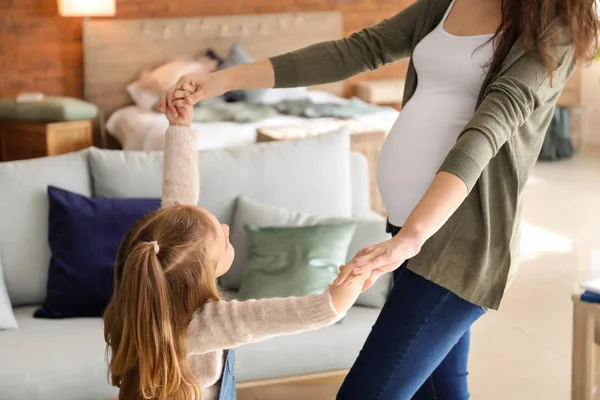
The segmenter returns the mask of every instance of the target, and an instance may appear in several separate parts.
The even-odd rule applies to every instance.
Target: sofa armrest
[[[348,251],[347,261],[353,258],[357,252],[366,247],[388,240],[391,236],[385,232],[386,228],[386,219],[378,214],[374,213],[369,217],[356,218],[356,230]],[[366,292],[360,295],[356,305],[368,307],[382,308],[388,296],[392,283],[392,274],[385,274]]]
[[[384,228],[386,224],[386,218],[379,213],[373,210],[364,210],[359,213],[355,213],[353,216],[354,219],[361,220],[379,221],[383,221],[384,223]]]
[[[365,156],[356,152],[352,152],[350,157],[351,169],[351,179],[352,207],[353,215],[361,216],[371,211],[370,188],[369,169],[367,160]]]

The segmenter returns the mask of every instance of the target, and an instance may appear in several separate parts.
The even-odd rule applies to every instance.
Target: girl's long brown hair
[[[502,22],[498,29],[494,38],[497,39],[494,57],[491,62],[490,69],[492,73],[498,73],[517,38],[522,37],[526,50],[539,56],[551,76],[554,66],[551,53],[556,46],[552,41],[548,42],[544,38],[552,25],[558,21],[562,23],[568,29],[574,48],[574,63],[581,64],[593,60],[598,46],[598,37],[600,29],[600,22],[598,18],[596,0],[502,0]]]
[[[112,384],[120,388],[119,400],[151,399],[156,400],[188,400],[201,398],[201,388],[187,365],[186,330],[196,309],[209,301],[219,300],[221,296],[215,280],[215,263],[206,249],[216,236],[215,228],[207,216],[196,207],[186,206],[172,206],[149,214],[137,222],[126,235],[118,252],[115,270],[114,294],[104,314],[105,334],[110,375]],[[154,240],[158,243],[159,252],[155,254]]]

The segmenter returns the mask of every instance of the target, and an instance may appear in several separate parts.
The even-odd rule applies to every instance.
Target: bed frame
[[[151,69],[177,58],[193,58],[203,55],[208,48],[213,48],[219,55],[226,56],[233,43],[238,42],[254,57],[259,59],[283,53],[321,41],[339,39],[343,34],[343,22],[341,12],[310,12],[300,13],[224,16],[164,19],[98,20],[85,20],[83,33],[84,47],[84,91],[86,100],[98,106],[105,119],[118,109],[130,105],[131,101],[125,89],[126,85],[136,80],[144,69]],[[318,87],[341,96],[343,88],[340,83]]]

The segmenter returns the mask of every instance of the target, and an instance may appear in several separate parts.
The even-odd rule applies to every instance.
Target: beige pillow
[[[143,71],[138,82],[141,88],[147,90],[160,93],[167,90],[175,84],[181,76],[194,73],[209,73],[215,71],[218,66],[217,62],[206,57],[196,60],[175,60],[162,65],[151,71]]]

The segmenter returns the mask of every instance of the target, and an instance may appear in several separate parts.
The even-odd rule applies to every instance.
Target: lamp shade
[[[58,6],[59,14],[65,17],[88,16],[114,16],[116,13],[116,0],[58,0]]]

